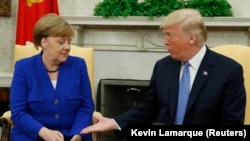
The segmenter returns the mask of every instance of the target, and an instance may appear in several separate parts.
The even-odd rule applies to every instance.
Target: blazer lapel
[[[40,54],[36,56],[36,62],[37,60],[36,67],[33,67],[37,70],[35,71],[39,73],[38,74],[36,77],[40,77],[40,78],[44,83],[43,82],[43,87],[44,87],[49,91],[54,92],[54,88],[53,87],[50,79],[48,75],[45,67],[42,60],[42,57],[41,52]]]

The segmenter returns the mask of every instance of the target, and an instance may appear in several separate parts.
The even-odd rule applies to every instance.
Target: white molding
[[[217,27],[222,27],[220,26],[229,27],[250,27],[250,16],[249,18],[233,17],[217,17],[211,18],[213,17],[206,17],[208,18],[204,18],[205,24],[206,26]]]
[[[0,87],[10,87],[13,75],[12,73],[4,73],[0,72]]]

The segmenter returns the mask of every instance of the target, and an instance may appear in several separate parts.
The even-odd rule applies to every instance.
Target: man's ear
[[[197,35],[193,34],[190,36],[189,43],[190,44],[194,44],[197,40]]]

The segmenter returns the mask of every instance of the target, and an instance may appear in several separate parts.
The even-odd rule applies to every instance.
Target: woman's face
[[[66,61],[69,54],[70,48],[70,43],[71,39],[67,37],[56,37],[48,36],[50,37],[43,38],[42,41],[43,53],[45,56],[46,57],[50,58],[50,60],[59,64],[64,62]]]

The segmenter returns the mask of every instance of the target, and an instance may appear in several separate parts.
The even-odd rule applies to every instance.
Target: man
[[[197,10],[191,9],[181,9],[173,12],[166,17],[160,26],[165,34],[164,44],[170,55],[163,58],[156,62],[150,82],[149,90],[141,104],[119,116],[113,118],[113,119],[101,116],[95,117],[98,123],[82,130],[81,133],[98,132],[102,132],[111,130],[115,131],[116,135],[122,135],[126,129],[126,125],[133,124],[151,124],[153,123],[169,125],[185,125],[190,124],[194,125],[209,124],[243,124],[244,120],[246,101],[246,94],[244,85],[243,70],[241,65],[235,61],[229,58],[216,53],[212,51],[206,46],[207,36],[207,31],[201,15]],[[181,77],[184,72],[187,77],[186,86],[187,90],[182,89],[182,79]],[[183,91],[187,93],[183,96],[187,97],[186,102],[181,101]],[[184,64],[188,64],[185,68],[185,73],[183,69]],[[184,108],[181,108],[181,103]]]

